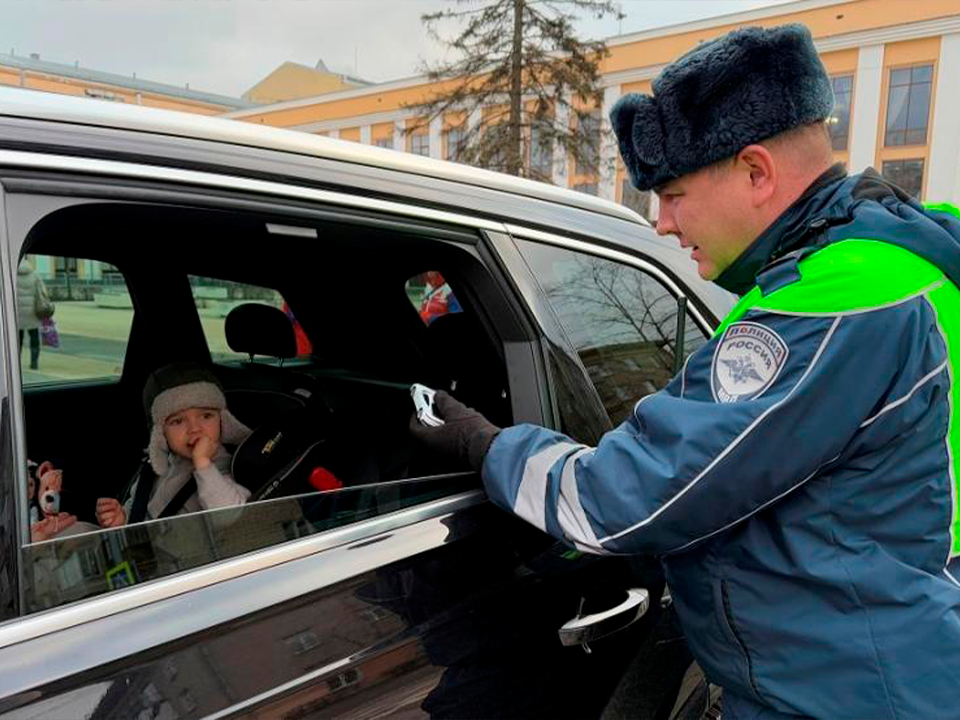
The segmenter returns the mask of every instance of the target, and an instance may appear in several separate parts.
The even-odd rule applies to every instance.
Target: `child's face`
[[[193,458],[193,449],[199,439],[204,436],[210,439],[215,445],[219,444],[221,429],[219,410],[212,408],[191,407],[181,410],[171,415],[164,421],[163,432],[170,450],[174,453],[185,458]]]

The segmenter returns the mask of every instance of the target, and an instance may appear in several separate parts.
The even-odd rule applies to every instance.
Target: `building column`
[[[617,190],[616,185],[618,149],[617,142],[609,118],[613,106],[621,96],[620,86],[605,87],[601,113],[601,139],[599,151],[599,161],[598,196],[607,200],[616,201]]]
[[[406,146],[405,141],[406,137],[404,133],[405,126],[405,122],[402,118],[395,121],[394,128],[393,147],[394,149],[402,152],[406,151]]]
[[[854,86],[854,94],[851,112],[849,171],[853,173],[859,173],[876,162],[877,128],[882,120],[879,116],[881,104],[884,46],[880,45],[860,47]]]
[[[437,116],[430,121],[428,129],[429,139],[429,156],[438,159],[442,159],[442,147],[441,138],[443,121],[441,116]]]
[[[83,271],[81,275],[82,278],[88,280],[98,280],[102,279],[102,266],[100,261],[92,260],[77,260],[83,263]]]
[[[369,145],[372,144],[372,134],[371,125],[367,124],[360,127],[360,142],[365,145]]]
[[[560,143],[554,143],[553,152],[553,180],[554,184],[560,187],[568,187],[568,158],[566,150]],[[564,96],[564,102],[557,106],[555,112],[555,121],[558,127],[569,128],[570,119],[569,114],[569,93]]]
[[[32,257],[34,269],[42,278],[47,279],[52,278],[55,274],[55,268],[53,258],[48,255],[33,255]]]
[[[960,203],[960,96],[955,92],[960,83],[960,32],[941,36],[941,47],[937,73],[936,102],[934,110],[930,148],[928,158],[929,166],[924,199],[934,202]]]

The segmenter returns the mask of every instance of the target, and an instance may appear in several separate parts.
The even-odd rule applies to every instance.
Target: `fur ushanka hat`
[[[793,24],[767,29],[752,27],[739,29],[694,48],[666,67],[652,83],[653,95],[625,94],[611,110],[611,121],[630,179],[639,190],[648,190],[738,153],[742,148],[793,128],[825,119],[832,113],[834,98],[831,83],[815,49],[809,30],[803,25]]]
[[[143,397],[144,408],[151,424],[150,438],[147,451],[150,463],[155,473],[162,478],[170,467],[170,452],[163,430],[164,421],[171,415],[189,407],[213,408],[220,411],[221,425],[221,444],[239,444],[251,431],[229,412],[221,384],[213,373],[201,365],[189,362],[180,362],[161,367],[149,376],[144,388]]]

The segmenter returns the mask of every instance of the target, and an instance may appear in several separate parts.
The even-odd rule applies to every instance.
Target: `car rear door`
[[[51,716],[128,717],[265,717],[427,715],[439,717],[579,717],[597,714],[637,641],[649,630],[641,622],[592,655],[559,645],[557,629],[582,609],[583,588],[608,588],[614,600],[637,576],[630,563],[575,554],[487,503],[475,473],[451,472],[348,487],[338,491],[269,501],[34,543],[27,541],[24,419],[21,376],[15,354],[13,272],[27,235],[7,236],[3,253],[3,363],[9,423],[3,426],[4,466],[3,510],[19,533],[4,536],[5,602],[0,634],[0,718]],[[278,198],[297,196],[296,221],[338,205],[337,220],[360,208],[359,223],[395,224],[409,243],[439,243],[469,266],[460,286],[503,343],[513,419],[550,421],[541,390],[551,384],[534,327],[480,233],[503,231],[494,223],[336,194],[123,163],[30,157],[30,178],[24,179],[20,156],[0,154],[6,217],[26,197],[79,198],[106,214],[117,199],[162,209],[195,205],[216,212],[269,204],[273,215],[285,213]],[[578,687],[576,694],[558,693],[556,687]],[[251,252],[249,270],[254,274],[258,255]]]

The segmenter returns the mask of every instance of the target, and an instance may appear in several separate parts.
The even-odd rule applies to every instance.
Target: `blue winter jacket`
[[[850,178],[835,169],[825,175],[752,244],[718,281],[745,296],[714,338],[689,358],[683,370],[663,391],[641,399],[630,418],[591,448],[545,428],[524,424],[503,430],[490,447],[482,471],[488,495],[498,504],[579,549],[596,553],[650,553],[660,555],[687,640],[708,678],[734,694],[782,713],[828,718],[931,718],[960,716],[960,572],[955,459],[960,447],[954,381],[960,350],[960,223],[948,208],[924,209],[870,171]]]

